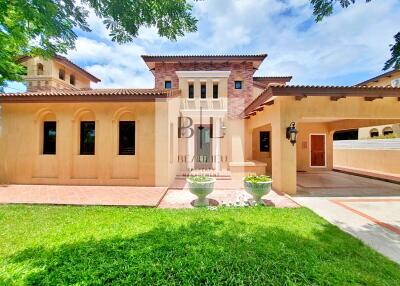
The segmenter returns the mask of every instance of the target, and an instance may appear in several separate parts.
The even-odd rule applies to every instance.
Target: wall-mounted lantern
[[[297,128],[296,130],[295,122],[291,122],[289,126],[289,127],[286,128],[286,137],[290,142],[293,146],[296,142],[298,132]]]
[[[221,123],[221,135],[223,138],[226,134],[227,127],[225,125],[223,120]]]

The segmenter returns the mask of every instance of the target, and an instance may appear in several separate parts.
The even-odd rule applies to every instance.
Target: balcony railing
[[[208,98],[204,99],[198,98],[193,99],[183,98],[181,101],[181,107],[179,107],[183,110],[201,110],[199,109],[208,110],[226,110],[227,108],[227,99],[225,98],[217,98],[219,99]]]

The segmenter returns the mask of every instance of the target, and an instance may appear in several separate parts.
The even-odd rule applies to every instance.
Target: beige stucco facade
[[[155,149],[154,133],[156,128],[154,119],[155,103],[131,103],[117,104],[86,103],[70,104],[63,103],[59,104],[3,104],[3,132],[8,135],[4,138],[5,164],[8,183],[23,184],[84,184],[91,185],[95,184],[114,185],[145,185],[149,186],[155,184],[155,151],[147,152]],[[134,120],[139,123],[136,128],[137,140],[137,153],[133,156],[118,156],[117,138],[118,134],[117,123],[123,120]],[[79,155],[79,121],[96,121],[96,131],[95,155]],[[41,148],[42,144],[43,122],[47,120],[57,121],[57,153],[53,155],[43,155]],[[146,145],[146,149],[140,147]]]
[[[146,90],[123,89],[95,90],[90,89],[90,82],[98,79],[72,66],[62,58],[58,61],[42,61],[45,71],[54,82],[59,82],[59,68],[65,69],[66,75],[75,73],[77,81],[73,88],[48,85],[44,86],[50,94],[38,91],[33,93],[0,95],[0,183],[13,184],[122,185],[137,186],[171,186],[176,177],[201,169],[206,169],[216,176],[226,176],[238,178],[250,173],[272,175],[274,190],[292,194],[296,192],[296,175],[298,171],[307,172],[331,170],[333,166],[333,135],[335,131],[400,122],[400,89],[390,88],[385,89],[349,87],[295,87],[285,86],[291,77],[253,77],[255,71],[267,55],[251,55],[247,56],[204,56],[182,57],[143,56],[154,76],[156,89]],[[119,155],[119,121],[135,122],[135,155]],[[95,155],[80,155],[80,121],[95,121]],[[43,126],[46,121],[57,122],[56,143],[57,151],[53,155],[43,154]],[[27,78],[39,86],[43,75],[37,75],[37,59],[30,59],[26,61],[28,68]],[[296,144],[292,144],[286,137],[286,130],[293,121],[298,131]],[[312,138],[319,140],[318,166],[312,164]],[[268,151],[261,149],[261,132],[268,132]]]
[[[270,124],[272,132],[271,136],[272,148],[271,170],[274,182],[273,187],[277,190],[292,194],[296,192],[296,171],[312,171],[331,170],[333,166],[333,133],[338,130],[349,129],[366,126],[373,123],[397,121],[400,116],[400,103],[396,97],[390,97],[372,101],[367,101],[362,97],[350,97],[341,99],[337,101],[332,101],[329,96],[312,96],[299,100],[290,95],[277,97],[272,105],[265,105],[263,110],[258,112],[247,120],[247,128],[255,130],[266,124]],[[325,151],[325,166],[312,167],[310,160],[310,138],[311,134],[322,134],[326,137]],[[297,143],[293,146],[286,138],[285,130],[291,122],[296,122],[298,132]]]

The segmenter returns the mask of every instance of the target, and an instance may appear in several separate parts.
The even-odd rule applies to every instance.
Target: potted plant
[[[194,206],[208,206],[209,202],[206,196],[212,192],[214,187],[214,182],[215,184],[216,180],[217,179],[205,176],[191,176],[186,179],[188,183],[190,192],[198,197],[198,199],[194,202]]]
[[[255,202],[255,203],[260,204],[264,204],[264,203],[261,198],[265,195],[271,190],[272,180],[269,176],[263,175],[250,175],[243,178],[244,183],[245,191],[250,194]]]

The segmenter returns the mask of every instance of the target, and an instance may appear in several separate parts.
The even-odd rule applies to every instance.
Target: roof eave
[[[256,55],[143,55],[141,56],[144,61],[151,71],[154,67],[154,63],[159,62],[163,62],[163,63],[167,62],[174,63],[178,62],[182,63],[199,62],[225,61],[251,61],[255,63],[254,67],[258,68],[268,55],[266,54],[260,54]]]

